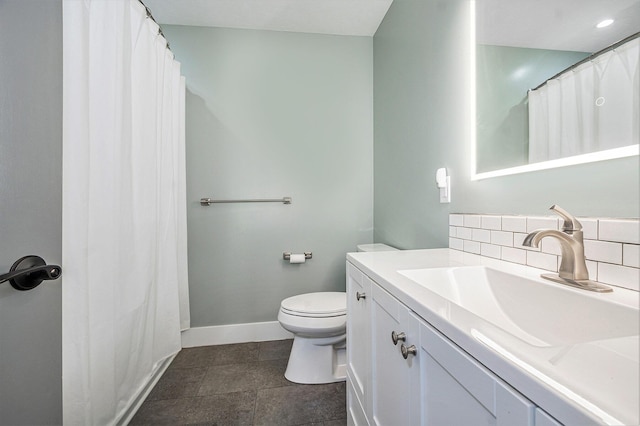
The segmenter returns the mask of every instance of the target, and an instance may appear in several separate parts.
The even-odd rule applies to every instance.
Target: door
[[[0,274],[7,273],[14,261],[26,255],[39,255],[51,264],[61,264],[62,109],[62,1],[1,1],[0,6],[0,134]],[[44,282],[33,290],[19,292],[5,282],[0,286],[0,424],[62,424],[61,280]]]

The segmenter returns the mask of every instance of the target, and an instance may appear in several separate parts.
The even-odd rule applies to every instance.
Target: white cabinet
[[[556,421],[491,372],[351,264],[347,262],[347,297],[348,301],[347,328],[347,399],[348,425],[375,425],[379,426],[414,425],[437,426],[444,425],[551,426]]]
[[[420,324],[420,347],[418,355],[421,364],[422,402],[421,411],[422,425],[478,425],[533,426],[535,406],[529,401],[501,380],[424,321],[418,320]]]
[[[350,425],[361,426],[365,426],[369,424],[362,405],[360,402],[353,386],[353,381],[348,379],[347,380],[346,388],[347,394],[347,410],[349,422]]]
[[[375,425],[410,425],[419,423],[419,411],[415,408],[419,401],[420,368],[419,363],[420,359],[410,352],[417,349],[419,336],[417,323],[410,315],[409,309],[380,287],[373,283],[372,288],[373,301],[372,308],[372,369],[371,373],[372,381],[372,394],[370,422]],[[401,348],[404,348],[406,359],[403,355]]]
[[[563,426],[559,422],[552,417],[550,415],[539,408],[536,408],[535,417],[535,426]]]
[[[347,374],[349,385],[347,392],[347,406],[352,408],[355,404],[359,404],[359,412],[368,409],[367,404],[369,400],[370,386],[370,375],[371,340],[370,336],[371,316],[370,302],[372,281],[354,266],[347,262],[347,281],[346,285],[347,297],[347,341],[351,349],[347,351]],[[349,418],[353,417],[353,424],[362,425],[359,415],[350,413]]]

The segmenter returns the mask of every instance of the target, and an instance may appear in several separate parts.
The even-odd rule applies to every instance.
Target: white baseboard
[[[293,338],[293,334],[283,329],[278,321],[264,322],[226,325],[219,326],[197,327],[191,328],[182,332],[182,347],[185,348],[203,346],[227,344],[279,340]]]

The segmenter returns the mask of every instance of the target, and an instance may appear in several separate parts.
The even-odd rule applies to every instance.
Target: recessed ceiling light
[[[615,21],[612,19],[605,19],[597,24],[596,27],[599,28],[603,28],[608,26],[612,24]]]

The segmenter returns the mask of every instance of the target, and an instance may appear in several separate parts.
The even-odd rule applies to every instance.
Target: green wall
[[[476,181],[470,180],[470,132],[475,130],[470,127],[470,10],[468,0],[395,0],[374,37],[374,236],[375,242],[386,242],[401,248],[447,247],[448,243],[448,214],[460,212],[514,214],[549,214],[548,207],[556,203],[578,216],[637,217],[640,213],[640,182],[638,157],[634,157]],[[440,204],[434,181],[435,171],[438,167],[448,167],[452,181],[452,204]]]
[[[438,203],[438,191],[435,185],[435,170],[440,167],[447,167],[453,179],[453,201],[460,197],[462,174],[466,172],[465,149],[468,139],[469,44],[467,2],[462,0],[394,0],[374,39],[374,239],[403,249],[445,247],[448,243],[448,215],[451,205]]]
[[[190,301],[192,327],[271,321],[276,321],[280,302],[288,296],[315,291],[345,290],[345,252],[355,251],[356,244],[371,242],[373,237],[372,199],[373,183],[372,38],[177,26],[162,26],[187,80],[187,175]],[[254,198],[278,198],[292,196],[293,204],[218,204],[203,208],[198,201],[202,196],[223,199]],[[292,265],[282,261],[283,252],[301,253],[310,250],[314,257],[302,265]]]
[[[356,244],[374,240],[407,249],[448,246],[448,213],[548,214],[548,206],[557,203],[579,216],[640,217],[638,157],[629,158],[471,182],[470,170],[471,100],[469,0],[395,0],[374,38],[174,26],[162,26],[187,79],[187,146],[189,255],[192,327],[275,320],[280,300],[290,295],[306,292],[344,289],[344,252],[354,250]],[[293,204],[232,204],[201,207],[197,200],[208,195],[217,198],[293,197]],[[434,181],[435,169],[446,166],[452,178],[452,204],[440,204]],[[302,265],[290,265],[281,261],[282,251],[313,251],[313,259]]]

